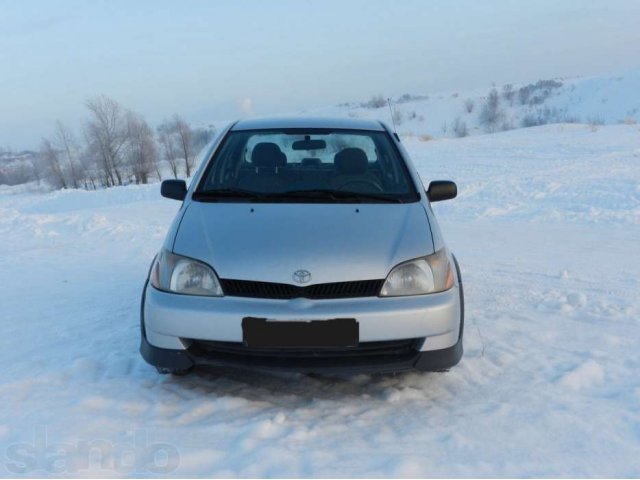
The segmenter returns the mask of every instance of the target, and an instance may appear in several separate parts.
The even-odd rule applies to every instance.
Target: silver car
[[[183,180],[163,181],[161,195],[183,202],[152,265],[142,295],[141,320],[141,355],[161,373],[183,374],[200,365],[321,372],[394,372],[414,369],[422,371],[446,370],[459,362],[463,352],[464,300],[459,265],[445,245],[430,203],[456,197],[456,185],[449,181],[431,181],[426,191],[398,136],[380,121],[342,119],[278,118],[239,121],[226,128],[206,153],[188,188]]]

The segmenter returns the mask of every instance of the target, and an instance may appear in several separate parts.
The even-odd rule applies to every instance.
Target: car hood
[[[185,212],[177,232],[173,248],[175,253],[203,261],[213,267],[220,278],[274,282],[293,284],[293,272],[303,269],[311,273],[310,284],[385,278],[392,267],[404,261],[433,253],[433,245],[426,212],[420,203],[402,204],[264,204],[191,202]]]

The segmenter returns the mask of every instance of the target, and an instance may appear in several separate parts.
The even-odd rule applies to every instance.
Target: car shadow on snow
[[[460,373],[452,372],[409,372],[381,374],[313,374],[211,367],[198,367],[187,376],[169,376],[163,381],[163,385],[173,391],[186,390],[192,394],[240,397],[253,401],[268,398],[288,398],[292,396],[308,400],[332,400],[353,397],[389,400],[397,396],[418,396],[423,400],[451,394],[462,385]]]

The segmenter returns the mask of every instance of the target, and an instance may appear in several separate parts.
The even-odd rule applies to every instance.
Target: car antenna
[[[387,101],[388,105],[392,122],[394,134],[395,138],[399,141],[400,141],[396,128],[395,120],[394,118],[393,111],[390,98],[388,96]]]

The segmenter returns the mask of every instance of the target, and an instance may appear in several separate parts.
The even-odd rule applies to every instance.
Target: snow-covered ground
[[[459,182],[460,198],[435,206],[448,243],[460,260],[465,280],[467,307],[464,359],[448,373],[340,377],[202,370],[182,379],[160,376],[137,355],[139,294],[149,265],[179,204],[160,198],[158,185],[125,187],[93,192],[30,193],[5,187],[0,193],[0,406],[0,451],[3,475],[119,476],[164,474],[190,476],[618,476],[640,476],[640,140],[639,126],[628,125],[592,127],[576,124],[547,126],[488,135],[424,142],[415,137],[404,140],[425,180],[444,178]]]

